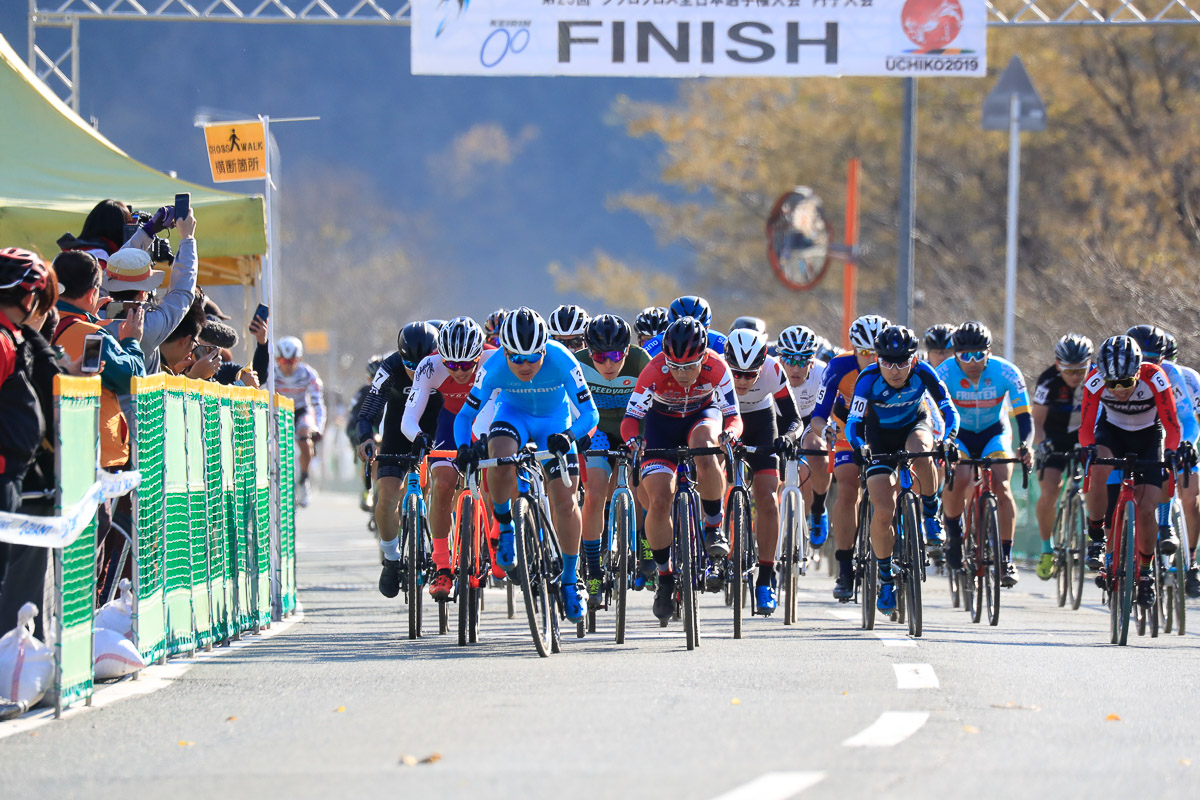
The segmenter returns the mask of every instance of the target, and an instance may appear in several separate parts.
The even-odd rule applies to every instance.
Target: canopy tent
[[[176,193],[191,192],[191,204],[200,222],[200,284],[252,284],[259,273],[259,257],[267,248],[263,197],[228,193],[174,179],[131,158],[87,124],[45,86],[20,59],[5,39],[0,38],[0,140],[4,146],[0,150],[0,247],[16,246],[34,249],[48,256],[57,252],[56,240],[65,232],[78,234],[87,214],[102,199],[113,198],[147,211],[172,203]]]

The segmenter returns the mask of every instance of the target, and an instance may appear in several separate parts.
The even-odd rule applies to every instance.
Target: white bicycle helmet
[[[440,328],[437,339],[437,350],[442,359],[448,361],[470,361],[480,357],[484,348],[484,334],[482,329],[471,317],[460,316],[450,320]]]
[[[802,357],[815,355],[818,344],[815,332],[806,326],[796,325],[784,329],[779,336],[777,344],[777,349],[780,354]]]
[[[539,353],[545,350],[550,334],[547,324],[533,309],[523,306],[508,313],[500,327],[500,343],[508,353],[520,355],[529,355]]]
[[[279,358],[292,359],[298,359],[303,357],[303,345],[300,339],[291,336],[281,338],[276,346],[276,355]]]
[[[875,350],[875,339],[882,330],[890,326],[890,322],[885,318],[878,315],[864,315],[855,320],[850,327],[849,334],[851,345],[856,348],[873,351]]]
[[[583,336],[590,320],[589,316],[583,308],[577,305],[559,305],[551,314],[548,320],[548,324],[550,335],[557,337],[567,338]]]
[[[742,371],[750,371],[760,369],[765,362],[767,356],[768,342],[766,334],[747,328],[739,328],[732,331],[727,338],[723,357],[732,369]]]

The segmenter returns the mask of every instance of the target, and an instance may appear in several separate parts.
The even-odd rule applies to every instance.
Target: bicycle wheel
[[[474,558],[475,531],[474,522],[474,498],[468,494],[461,503],[455,529],[457,562],[456,589],[456,601],[458,605],[458,646],[465,646],[471,638],[470,633],[472,607],[475,601],[474,592],[471,587],[471,580]]]
[[[1125,505],[1123,525],[1121,532],[1120,560],[1114,560],[1120,567],[1118,608],[1117,644],[1123,646],[1127,644],[1131,609],[1137,572],[1136,539],[1135,531],[1136,511],[1133,501]]]
[[[728,528],[727,532],[732,545],[732,551],[730,555],[730,567],[732,571],[733,619],[733,639],[740,639],[742,635],[742,624],[744,593],[746,581],[747,558],[749,550],[749,525],[745,523],[749,513],[747,500],[744,489],[735,488],[730,493],[726,518]]]
[[[695,629],[693,625],[695,614],[695,597],[693,547],[694,546],[696,521],[686,492],[680,492],[676,495],[673,511],[673,522],[676,540],[677,561],[679,569],[677,589],[681,596],[682,618],[684,624],[687,650],[693,650],[696,646]]]
[[[983,501],[982,520],[984,524],[985,570],[984,583],[989,625],[994,626],[998,625],[1000,609],[1001,583],[1004,569],[1004,560],[999,533],[998,512],[995,496],[986,496]]]
[[[631,536],[634,532],[633,513],[630,495],[626,492],[620,491],[613,501],[610,513],[610,521],[615,529],[615,535],[611,537],[615,549],[615,568],[612,578],[614,583],[613,596],[615,611],[615,644],[624,644],[627,610],[627,596],[630,579],[630,566]]]
[[[1155,602],[1151,605],[1149,622],[1151,631],[1151,638],[1157,638],[1163,615],[1164,591],[1164,576],[1161,557],[1156,554],[1152,564],[1152,573],[1155,589]]]
[[[1056,599],[1058,607],[1064,607],[1071,598],[1074,583],[1073,578],[1074,565],[1069,552],[1071,531],[1069,526],[1070,502],[1069,495],[1057,502],[1055,518],[1051,541],[1057,570],[1055,578],[1056,588]]]
[[[797,505],[794,493],[788,493],[785,497],[783,512],[781,516],[782,524],[782,556],[780,566],[780,601],[783,612],[783,624],[788,625],[795,623],[797,602],[796,598],[798,565],[796,557],[797,553]]]
[[[547,657],[551,652],[553,644],[552,615],[549,580],[547,574],[549,567],[544,561],[536,515],[528,498],[523,495],[512,502],[512,510],[518,561],[519,582],[529,625],[535,648],[540,656]]]
[[[877,594],[877,584],[878,574],[870,539],[870,525],[873,511],[865,492],[860,502],[856,543],[856,558],[862,590],[861,602],[862,620],[862,629],[873,630],[875,622]]]
[[[972,623],[979,623],[982,618],[984,602],[984,582],[981,567],[983,556],[982,537],[980,518],[980,501],[976,499],[971,503],[963,540],[963,570],[959,573],[963,584],[963,592],[967,599],[967,607]]]
[[[423,566],[421,562],[421,525],[419,509],[419,501],[416,495],[410,495],[406,498],[402,534],[404,538],[406,565],[406,588],[409,624],[409,639],[415,639],[421,635],[422,610],[422,590],[420,577]]]
[[[1071,545],[1069,556],[1073,563],[1072,574],[1074,582],[1071,598],[1071,610],[1078,610],[1081,605],[1086,573],[1086,554],[1089,541],[1087,532],[1086,515],[1082,496],[1076,491],[1072,491],[1069,505],[1071,509],[1070,516],[1071,531],[1070,536]]]
[[[1185,584],[1188,566],[1188,557],[1186,545],[1186,526],[1180,503],[1175,498],[1171,504],[1170,523],[1180,538],[1181,544],[1170,561],[1170,565],[1166,572],[1168,591],[1164,609],[1167,621],[1165,632],[1169,633],[1173,631],[1179,635],[1185,635],[1186,628]]]
[[[919,574],[922,556],[921,547],[921,535],[918,523],[920,512],[917,506],[917,498],[913,495],[908,495],[904,500],[901,517],[904,533],[905,562],[903,569],[905,573],[905,590],[908,608],[908,624],[909,634],[914,637],[921,637],[923,629],[922,582]]]

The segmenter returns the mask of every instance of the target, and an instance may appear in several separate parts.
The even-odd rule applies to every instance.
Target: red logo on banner
[[[938,50],[946,47],[956,38],[961,30],[963,21],[963,11],[959,0],[907,0],[901,12],[901,20],[903,28],[908,38],[923,51]]]

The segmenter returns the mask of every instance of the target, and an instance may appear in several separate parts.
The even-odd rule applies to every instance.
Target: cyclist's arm
[[[1104,388],[1104,383],[1098,372],[1094,372],[1084,381],[1083,388],[1081,422],[1078,432],[1078,439],[1080,446],[1086,447],[1095,446],[1095,429],[1100,407],[1100,395]]]
[[[866,369],[860,375],[855,385],[854,394],[851,400],[845,433],[847,442],[856,449],[866,444],[862,434],[869,403],[870,385],[873,381],[874,376],[868,374]]]
[[[474,384],[464,404],[455,417],[454,424],[454,436],[456,445],[461,446],[472,442],[472,427],[483,405],[491,396],[494,390],[493,381],[487,379],[490,373],[487,369],[487,364],[482,364],[477,370]]]
[[[1034,431],[1034,444],[1040,444],[1047,438],[1044,426],[1049,410],[1048,406],[1036,402],[1031,408],[1031,415]]]
[[[385,364],[377,371],[370,388],[363,400],[359,412],[356,425],[359,443],[373,438],[375,429],[381,421],[386,405],[386,400],[393,380]]]
[[[918,362],[917,369],[926,391],[936,404],[945,424],[945,439],[951,441],[956,438],[960,422],[959,412],[950,397],[949,389],[937,372],[925,362]]]
[[[572,355],[568,367],[570,376],[566,387],[569,400],[578,415],[569,430],[573,437],[577,439],[592,433],[599,422],[599,412],[592,396],[580,365]]]
[[[1176,366],[1163,364],[1163,368],[1167,375],[1171,385],[1176,405],[1177,414],[1181,427],[1181,438],[1194,444],[1200,436],[1200,427],[1197,423],[1195,412],[1195,406],[1190,397],[1182,372]]]
[[[743,422],[741,417],[735,388],[733,383],[731,371],[721,362],[722,366],[721,375],[716,391],[716,399],[718,407],[723,416],[723,430],[731,436],[737,438],[741,436],[743,429]]]
[[[794,397],[784,376],[783,386],[774,395],[779,425],[778,428],[782,436],[790,438],[797,438],[802,428],[802,423]]]
[[[625,414],[620,425],[620,433],[622,441],[627,441],[639,435],[640,423],[651,406],[653,395],[653,379],[648,368],[644,368],[640,374],[626,407]]]
[[[1164,447],[1168,450],[1174,450],[1178,448],[1181,438],[1181,428],[1177,411],[1174,395],[1164,371],[1156,365],[1146,365],[1154,368],[1149,371],[1148,382],[1153,392],[1160,422],[1164,431]]]
[[[412,386],[409,392],[402,417],[401,428],[403,434],[409,441],[414,441],[421,432],[420,421],[425,412],[434,388],[432,384],[434,371],[432,363],[425,363],[430,358],[437,358],[437,356],[429,356],[418,365]]]
[[[306,389],[311,403],[310,407],[314,409],[316,431],[323,432],[325,427],[327,413],[323,393],[323,384],[316,370],[311,370],[311,379]]]

